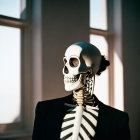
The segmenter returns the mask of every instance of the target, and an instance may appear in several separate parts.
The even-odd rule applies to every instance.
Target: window
[[[27,95],[29,92],[27,91],[28,87],[29,86],[25,85],[26,81],[28,81],[27,77],[29,73],[27,72],[28,68],[29,58],[28,53],[29,55],[28,48],[29,44],[28,37],[28,28],[29,30],[27,15],[26,11],[29,9],[29,3],[26,3],[26,0],[1,0],[0,3],[0,43],[1,41],[0,50],[0,138],[2,138],[11,135],[19,135],[23,133],[23,130],[27,132],[26,128],[26,124],[29,119],[29,117],[28,110],[25,111],[26,105],[27,104],[29,99],[27,101]],[[24,76],[22,75],[25,74]]]
[[[4,26],[0,26],[0,40],[1,44],[0,49],[0,67],[1,65],[0,74],[1,79],[0,82],[0,113],[1,111],[0,120],[0,124],[7,123],[18,122],[21,120],[20,111],[20,102],[21,104],[20,98],[21,94],[20,96],[20,83],[21,79],[20,74],[20,37],[20,29],[11,27]]]
[[[95,87],[94,91],[96,95],[100,98],[101,101],[104,101],[104,103],[109,104],[109,83],[108,85],[109,81],[109,71],[107,68],[107,70],[103,72],[100,76],[96,76],[95,83]],[[90,37],[90,42],[96,46],[98,47],[98,48],[101,52],[101,54],[105,56],[107,60],[108,58],[108,45],[107,41],[104,36],[91,34]]]
[[[100,76],[96,76],[95,83],[95,87],[94,92],[98,98],[106,104],[110,105],[121,110],[123,110],[123,67],[122,62],[118,56],[118,53],[116,52],[115,41],[115,37],[116,33],[114,27],[120,25],[113,25],[113,27],[111,27],[113,23],[113,19],[117,18],[110,15],[115,13],[113,13],[114,8],[109,8],[114,6],[110,5],[114,3],[109,0],[90,0],[90,42],[94,45],[100,50],[102,55],[111,62],[111,64]],[[116,41],[120,43],[120,39]],[[120,33],[118,36],[120,37]],[[118,20],[122,21],[119,19],[118,19]],[[114,36],[114,41],[113,39]],[[120,47],[121,49],[121,44]]]
[[[10,17],[18,18],[18,19],[22,18],[23,15],[21,14],[24,14],[24,10],[26,9],[26,1],[24,0],[1,0],[0,3],[0,15],[2,15]]]

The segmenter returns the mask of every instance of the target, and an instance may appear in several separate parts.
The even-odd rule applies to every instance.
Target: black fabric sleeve
[[[40,115],[41,117],[40,110],[40,103],[38,102],[36,106],[35,113],[34,127],[33,128],[32,140],[39,140],[40,136],[40,122],[41,120]]]
[[[124,117],[120,118],[123,120],[120,122],[120,127],[119,136],[119,140],[130,140],[131,139],[129,125],[129,118],[127,112]]]

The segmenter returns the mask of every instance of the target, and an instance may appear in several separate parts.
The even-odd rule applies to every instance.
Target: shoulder
[[[106,115],[111,119],[118,121],[125,122],[125,121],[128,122],[129,121],[128,114],[128,113],[117,109],[110,106],[106,105],[102,103],[100,103],[101,105],[100,104],[101,109],[104,113]]]
[[[38,102],[36,106],[36,110],[38,110],[42,111],[55,109],[56,111],[57,108],[61,108],[64,104],[65,100],[67,99],[69,95],[67,96],[54,99],[47,100],[41,101]]]
[[[106,120],[106,124],[108,125],[109,124],[114,127],[111,127],[112,131],[113,130],[112,134],[113,132],[116,133],[117,131],[117,136],[118,138],[116,139],[125,140],[130,140],[130,136],[129,121],[128,113],[125,112],[114,108],[109,106],[102,103],[101,104],[101,110],[103,111],[102,115],[105,116],[102,118],[107,118],[102,120]]]
[[[60,98],[52,99],[48,100],[40,101],[37,103],[41,106],[45,106],[51,104],[51,105],[54,104],[62,102],[64,100],[65,100],[66,97],[62,97]]]

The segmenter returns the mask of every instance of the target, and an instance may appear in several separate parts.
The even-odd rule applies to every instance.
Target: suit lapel
[[[43,135],[44,135],[46,136],[43,138],[47,138],[49,140],[53,139],[55,140],[60,138],[61,127],[63,119],[65,113],[65,109],[64,102],[65,102],[64,98],[59,98],[61,99],[54,100],[52,104],[52,102],[48,103],[46,109],[47,107],[46,112],[47,113],[43,112],[45,113],[44,117],[48,119],[43,119],[46,121],[42,123],[44,124],[43,125],[44,127],[42,131]]]
[[[73,95],[71,94],[63,98],[61,98],[56,106],[55,112],[54,116],[56,113],[56,116],[54,118],[54,123],[53,121],[54,125],[56,125],[57,126],[53,132],[54,132],[55,135],[56,133],[56,139],[59,139],[60,138],[61,128],[64,116],[65,116],[67,108],[64,104],[67,103],[71,103],[74,101],[72,99]]]
[[[109,137],[111,136],[110,132],[112,131],[110,130],[109,129],[111,124],[111,120],[109,116],[109,113],[107,109],[106,104],[105,106],[102,102],[98,101],[99,109],[98,121],[97,122],[96,132],[95,136],[93,140],[102,140],[100,139],[104,140],[109,139]],[[107,134],[110,134],[110,136],[109,135]]]

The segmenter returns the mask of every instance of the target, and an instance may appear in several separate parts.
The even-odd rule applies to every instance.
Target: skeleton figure
[[[91,44],[84,42],[81,42],[70,45],[72,46],[68,47],[65,53],[65,57],[63,58],[64,62],[64,66],[63,71],[64,77],[65,91],[72,91],[73,94],[61,98],[44,101],[38,102],[36,109],[34,125],[33,134],[33,140],[59,140],[57,139],[64,140],[89,140],[93,139],[98,140],[130,140],[130,132],[128,122],[129,118],[127,113],[118,110],[104,104],[97,99],[94,93],[95,75],[100,75],[102,71],[104,71],[109,64],[109,61],[107,61],[97,48]]]
[[[95,135],[95,131],[93,130],[89,130],[88,134],[81,136],[82,130],[81,126],[86,127],[86,122],[84,125],[84,120],[82,116],[87,114],[87,117],[89,114],[83,110],[88,110],[88,105],[94,107],[89,111],[91,114],[91,112],[98,117],[98,106],[95,107],[97,108],[94,108],[95,105],[93,92],[94,90],[95,74],[98,72],[100,65],[102,57],[100,52],[96,47],[91,44],[85,42],[81,42],[73,44],[71,46],[66,49],[65,55],[63,59],[64,63],[63,73],[64,77],[65,90],[68,91],[73,91],[73,95],[75,102],[76,100],[76,105],[73,111],[75,111],[74,117],[73,126],[70,132],[72,136],[68,138],[73,140],[82,139],[89,139],[89,137],[85,135],[90,135],[91,138]],[[88,121],[95,123],[93,124],[96,128],[97,122],[98,121],[94,118],[90,117],[89,116]],[[61,134],[60,138],[63,139],[67,137],[67,135],[71,135],[69,133],[61,132]],[[66,127],[66,123],[65,122],[62,124],[62,128]],[[66,114],[64,119],[67,119],[69,116],[69,114]],[[70,105],[65,104],[69,107]],[[87,129],[89,128],[87,125]]]

